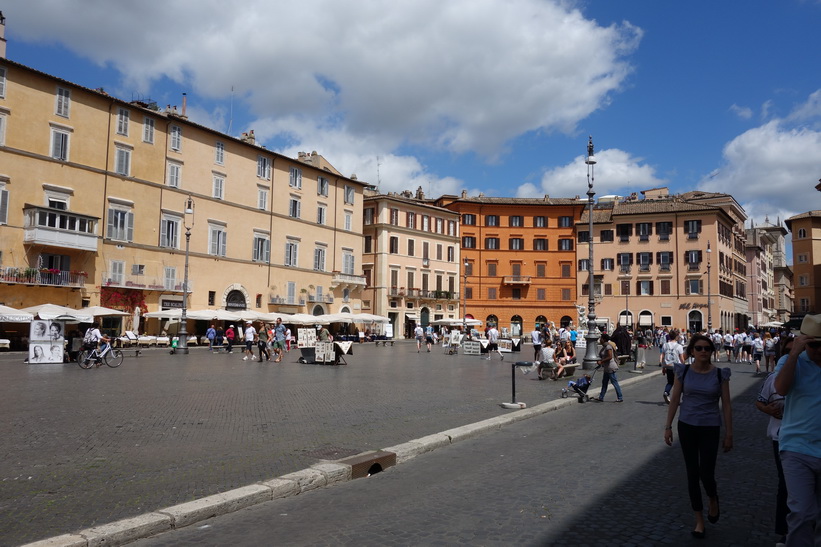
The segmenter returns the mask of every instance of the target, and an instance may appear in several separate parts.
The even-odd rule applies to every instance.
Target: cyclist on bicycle
[[[90,350],[98,348],[99,341],[103,339],[103,335],[99,329],[99,323],[93,323],[91,327],[88,328],[84,336],[83,341],[86,350]]]

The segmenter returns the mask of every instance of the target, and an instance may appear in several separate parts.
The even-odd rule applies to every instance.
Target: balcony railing
[[[659,271],[664,272],[669,272],[671,269],[671,265],[668,263],[663,263],[659,264]]]
[[[183,286],[184,284],[182,280],[152,277],[143,275],[133,275],[119,274],[112,272],[103,272],[101,283],[103,287],[113,287],[142,290],[172,292],[183,292]],[[189,277],[188,284],[188,293],[193,292],[193,282]]]
[[[507,276],[504,276],[503,281],[504,285],[529,285],[531,282],[531,276],[515,275],[511,275]]]
[[[8,268],[0,268],[0,282],[4,283],[43,286],[83,287],[87,279],[87,275],[83,273],[59,270],[26,268],[24,269],[10,267]]]
[[[321,302],[324,303],[333,303],[334,299],[332,295],[326,294],[319,295],[307,295],[307,301],[311,303]]]
[[[366,281],[364,276],[348,274],[338,272],[334,272],[331,282],[331,289],[341,286],[344,288],[365,287]]]
[[[620,265],[619,268],[619,272],[622,274],[629,274],[631,270],[631,266],[629,265]]]
[[[96,252],[98,248],[98,239],[96,233],[99,218],[46,207],[42,207],[26,204],[24,208],[25,221],[24,238],[24,243]]]

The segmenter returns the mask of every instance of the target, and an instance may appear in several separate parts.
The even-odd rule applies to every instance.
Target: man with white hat
[[[821,471],[821,314],[805,316],[799,334],[795,339],[788,358],[775,379],[775,389],[778,394],[785,396],[783,419],[779,435],[780,454],[788,492],[788,505],[791,513],[787,516],[788,533],[786,545],[821,545]]]
[[[253,325],[252,321],[248,320],[246,323],[244,334],[245,350],[245,355],[243,358],[244,361],[249,360],[255,361],[254,355],[252,350],[254,345],[257,341],[257,332]]]

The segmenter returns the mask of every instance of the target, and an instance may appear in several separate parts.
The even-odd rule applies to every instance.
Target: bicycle
[[[88,369],[95,365],[101,366],[103,363],[112,368],[120,367],[124,359],[123,351],[113,348],[109,343],[101,352],[96,348],[89,350],[85,349],[80,351],[77,357],[77,361],[80,367],[84,369]]]

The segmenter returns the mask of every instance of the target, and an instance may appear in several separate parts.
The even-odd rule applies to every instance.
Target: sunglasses
[[[696,351],[713,351],[713,348],[710,346],[703,345],[701,346],[693,346],[693,350]]]

